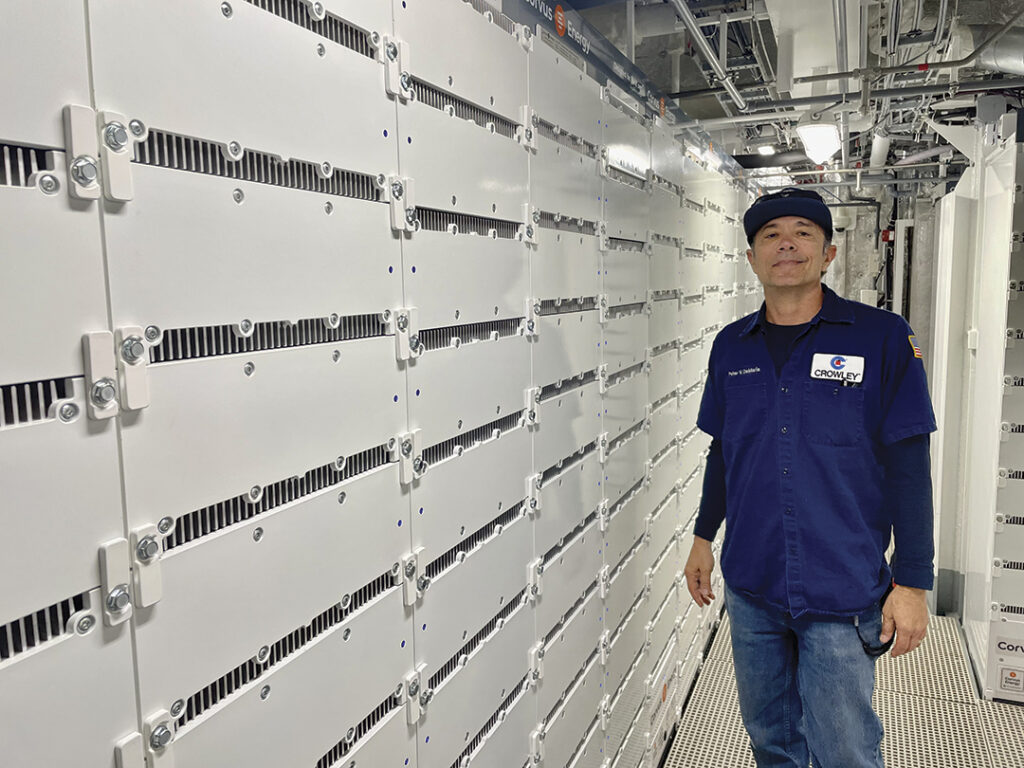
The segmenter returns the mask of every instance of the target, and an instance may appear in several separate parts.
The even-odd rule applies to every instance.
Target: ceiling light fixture
[[[834,118],[820,115],[813,115],[808,111],[799,121],[796,127],[797,134],[804,146],[805,153],[811,161],[817,164],[822,164],[832,157],[841,148],[841,143],[839,127]]]
[[[768,145],[761,145],[757,147],[757,151],[760,155],[765,156],[770,156],[776,153],[774,146]]]

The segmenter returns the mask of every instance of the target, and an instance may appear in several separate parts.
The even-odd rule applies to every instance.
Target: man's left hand
[[[896,638],[890,652],[893,658],[912,651],[918,647],[925,636],[929,619],[925,590],[895,585],[882,608],[882,630],[879,641],[886,643],[895,633]]]

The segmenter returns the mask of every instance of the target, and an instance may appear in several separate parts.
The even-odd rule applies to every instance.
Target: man
[[[881,768],[882,726],[871,705],[875,659],[891,647],[893,657],[914,650],[924,637],[928,619],[925,591],[932,588],[933,541],[928,436],[935,428],[920,351],[906,321],[895,314],[840,298],[820,281],[834,257],[831,214],[819,194],[790,187],[757,199],[744,216],[748,261],[765,289],[761,310],[723,328],[714,341],[697,425],[712,437],[694,543],[685,570],[690,595],[702,607],[714,599],[709,580],[715,563],[710,544],[724,518],[726,526],[722,560],[740,707],[757,765],[829,768]],[[884,559],[892,533],[896,547],[891,567]]]

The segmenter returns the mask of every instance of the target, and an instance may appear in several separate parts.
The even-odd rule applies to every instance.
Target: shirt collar
[[[815,325],[821,320],[828,322],[849,324],[854,322],[854,314],[849,302],[839,296],[826,285],[822,284],[821,287],[823,295],[822,306],[817,315],[810,321],[810,325]],[[766,322],[766,308],[763,301],[760,309],[742,329],[739,335],[744,336],[749,335],[759,328],[763,328]]]

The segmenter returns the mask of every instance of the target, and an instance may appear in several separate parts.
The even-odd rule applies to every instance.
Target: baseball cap
[[[763,195],[755,200],[743,216],[743,223],[748,243],[751,244],[757,232],[771,220],[786,216],[799,216],[817,224],[824,230],[827,239],[831,239],[833,232],[832,216],[829,209],[820,195],[812,190],[802,189],[795,187],[788,187],[779,191]]]

